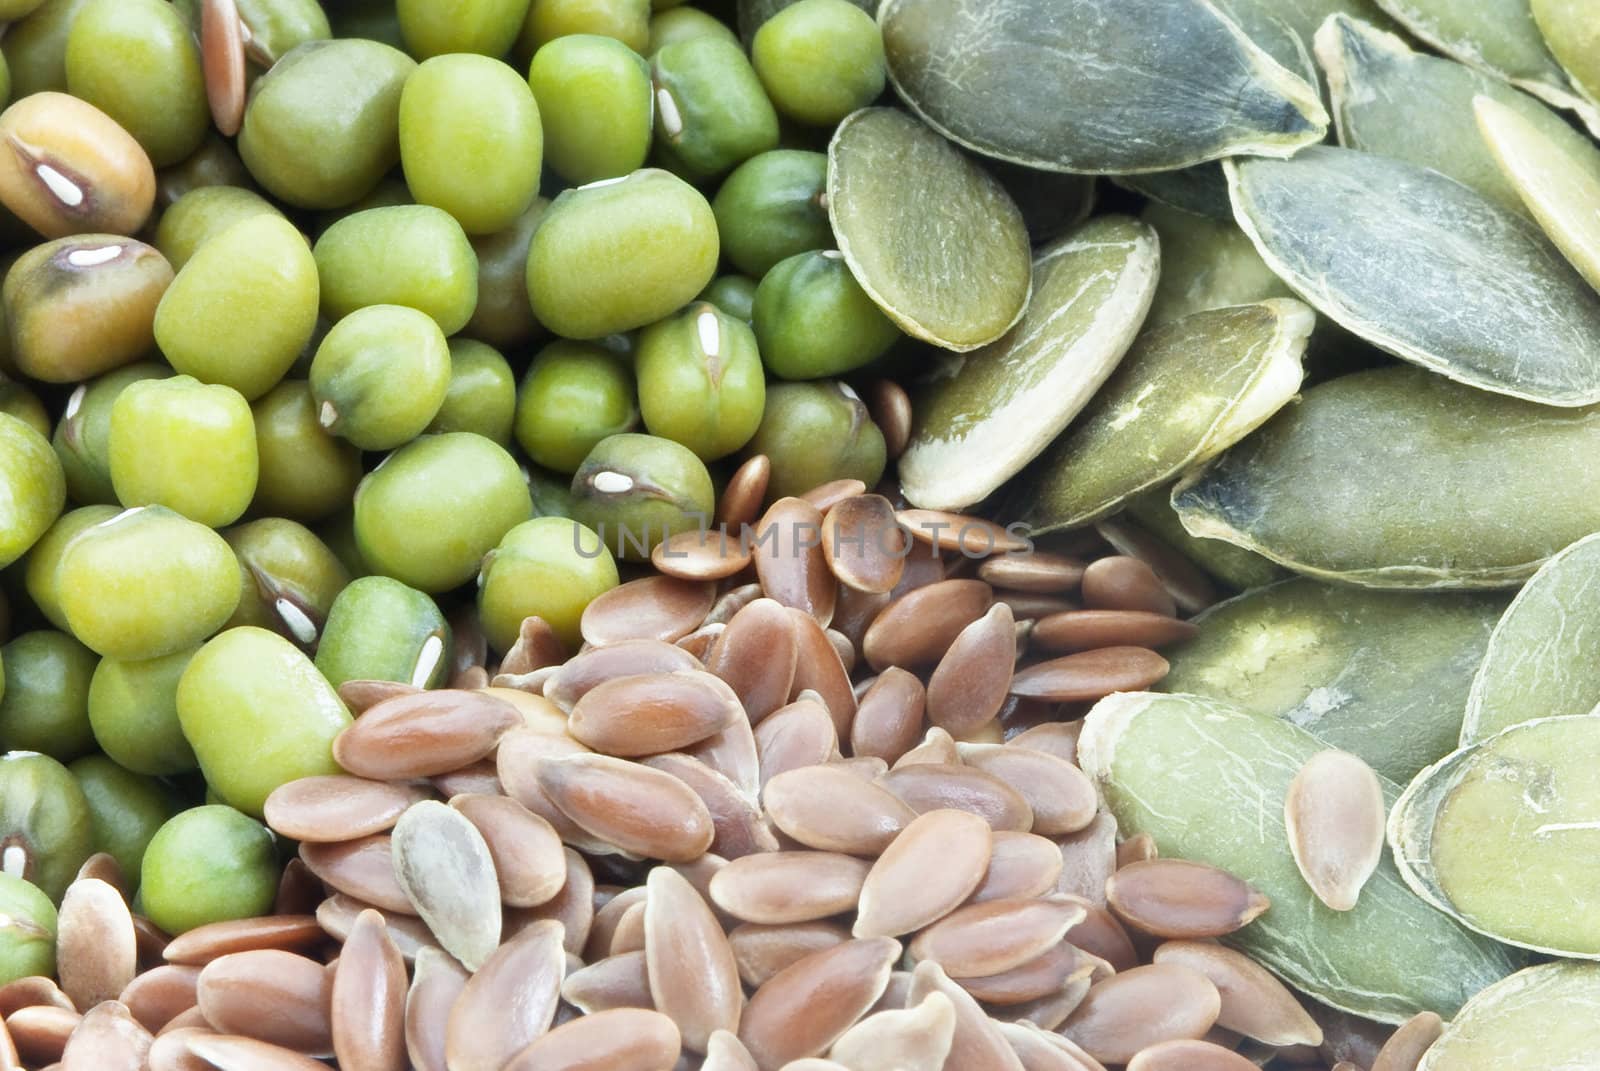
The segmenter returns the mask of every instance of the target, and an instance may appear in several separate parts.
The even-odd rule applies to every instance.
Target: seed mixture
[[[1600,582],[1600,6],[1589,0],[131,0],[0,0],[0,704],[0,1071],[1600,1071],[1600,862]]]

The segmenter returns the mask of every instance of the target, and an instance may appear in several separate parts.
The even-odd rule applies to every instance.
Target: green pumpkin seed
[[[1595,628],[1600,614],[1600,534],[1579,540],[1547,561],[1517,595],[1494,628],[1468,696],[1458,744],[1464,747],[1480,742],[1513,725],[1540,717],[1588,714],[1600,703],[1600,629]]]
[[[1247,160],[1225,163],[1237,217],[1270,267],[1310,303],[1360,337],[1405,360],[1478,388],[1553,405],[1574,406],[1600,401],[1600,299],[1531,225],[1468,188],[1425,167],[1354,150],[1320,146],[1305,150],[1292,161]]]
[[[1362,20],[1385,29],[1396,29],[1395,25],[1379,8],[1373,0],[1224,0],[1219,5],[1249,31],[1248,19],[1261,17],[1245,13],[1253,9],[1263,9],[1283,23],[1309,47],[1319,29],[1330,16],[1339,15]]]
[[[1488,96],[1473,101],[1483,139],[1505,176],[1554,244],[1593,287],[1600,289],[1600,148],[1561,125],[1554,132]]]
[[[1595,851],[1600,832],[1600,784],[1592,775],[1600,756],[1600,719],[1582,715],[1531,720],[1452,754],[1420,773],[1394,804],[1387,833],[1402,875],[1419,896],[1474,930],[1515,946],[1574,957],[1600,958],[1600,852]]]
[[[1175,488],[1173,502],[1190,533],[1234,542],[1302,573],[1375,588],[1488,588],[1518,584],[1561,548],[1600,528],[1600,474],[1590,462],[1600,447],[1600,409],[1557,410],[1474,390],[1417,369],[1395,366],[1355,373],[1316,386],[1257,434]]]
[[[963,359],[953,375],[930,384],[916,402],[917,421],[909,445],[899,461],[901,488],[910,501],[923,508],[959,509],[982,500],[1039,453],[1089,401],[1132,344],[1157,285],[1159,255],[1157,237],[1150,227],[1124,216],[1103,216],[1041,250],[1033,265],[1034,294],[1024,319],[1001,339]]]
[[[1029,239],[1020,211],[1000,184],[915,118],[889,108],[865,108],[841,122],[829,144],[826,194],[830,221],[847,265],[870,297],[908,334],[948,349],[965,352],[996,340],[1021,318],[1031,291]]]
[[[988,161],[985,168],[997,178],[1016,202],[1035,245],[1040,245],[1058,238],[1084,223],[1096,208],[1097,186],[1095,176],[1041,171],[999,161]],[[1222,201],[1226,207],[1225,186]]]
[[[1592,101],[1600,97],[1600,25],[1592,0],[1531,0],[1530,7],[1534,19],[1549,50],[1566,71],[1575,87]]]
[[[1215,456],[1264,422],[1293,396],[1302,379],[1301,359],[1315,319],[1310,309],[1294,300],[1275,299],[1259,303],[1201,312],[1144,333],[1076,422],[1044,455],[1017,498],[1024,506],[1022,519],[1037,532],[1076,527],[1108,515],[1133,496]]]
[[[1271,899],[1272,909],[1226,940],[1323,1004],[1383,1022],[1398,1023],[1425,1009],[1449,1017],[1473,994],[1516,967],[1510,951],[1472,934],[1413,896],[1386,854],[1352,911],[1337,912],[1324,907],[1302,880],[1291,853],[1283,820],[1283,801],[1296,772],[1326,743],[1286,720],[1261,717],[1200,696],[1123,693],[1104,699],[1089,713],[1079,744],[1080,765],[1097,783],[1124,836],[1151,833],[1162,855],[1218,865],[1248,882]],[[1386,800],[1399,788],[1385,781]]]
[[[1600,134],[1600,111],[1583,99],[1547,48],[1526,0],[1376,0],[1380,7],[1414,36],[1454,59],[1504,79],[1558,107],[1574,109],[1590,129]]]
[[[1556,1068],[1585,1069],[1595,1067],[1594,1054],[1600,1050],[1600,1028],[1593,1011],[1600,998],[1600,965],[1569,961],[1556,961],[1521,970],[1474,997],[1424,1055],[1417,1071],[1501,1071],[1508,1068]]]
[[[1212,0],[1216,7],[1236,24],[1252,41],[1283,67],[1304,79],[1309,86],[1318,86],[1318,75],[1310,50],[1311,37],[1298,32],[1273,0]]]
[[[1432,168],[1478,191],[1504,208],[1526,215],[1527,209],[1474,127],[1470,103],[1475,95],[1485,95],[1507,107],[1563,146],[1588,146],[1588,140],[1541,103],[1492,76],[1453,61],[1414,51],[1403,39],[1358,20],[1335,15],[1315,38],[1318,58],[1327,73],[1340,144]]]
[[[1275,297],[1293,297],[1292,293],[1262,260],[1251,241],[1231,219],[1215,220],[1154,202],[1147,206],[1140,217],[1158,232],[1162,254],[1161,274],[1146,326],[1155,327],[1199,311],[1255,302]]]
[[[910,106],[955,142],[984,154],[1043,169],[1097,173],[1131,173],[1170,170],[1238,153],[1284,156],[1323,138],[1329,120],[1313,87],[1250,40],[1241,29],[1206,0],[1016,0],[1003,4],[973,4],[960,0],[885,0],[878,12],[891,81]],[[1226,93],[1195,92],[1196,86],[1227,86]]]
[[[1112,181],[1117,185],[1165,205],[1212,219],[1232,222],[1234,218],[1222,165],[1218,162],[1209,162],[1175,170],[1114,176]]]
[[[1431,594],[1377,591],[1324,584],[1307,578],[1296,578],[1248,593],[1211,608],[1195,619],[1200,635],[1165,653],[1172,667],[1160,690],[1200,694],[1257,714],[1285,719],[1331,745],[1359,755],[1382,776],[1404,784],[1421,769],[1455,748],[1471,678],[1507,600],[1499,594]]]
[[[1253,552],[1218,539],[1198,538],[1188,533],[1171,504],[1171,486],[1161,486],[1142,493],[1129,501],[1126,513],[1159,540],[1198,565],[1208,574],[1239,591],[1248,591],[1286,578],[1288,574],[1282,567]]]

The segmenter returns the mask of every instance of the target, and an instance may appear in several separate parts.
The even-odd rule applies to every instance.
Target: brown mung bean
[[[1275,1047],[1322,1044],[1323,1036],[1321,1029],[1282,982],[1264,968],[1242,953],[1208,941],[1176,940],[1165,942],[1154,951],[1154,963],[1174,963],[1191,968],[1208,977],[1219,992],[1220,1006],[1217,1025]]]
[[[1091,986],[1085,998],[1061,1027],[1061,1033],[1101,1062],[1126,1064],[1141,1050],[1164,1041],[1202,1038],[1215,1022],[1220,1009],[1220,999],[1214,986],[1204,975],[1173,963],[1132,968]]]
[[[930,721],[959,738],[975,732],[995,719],[1006,699],[1010,687],[1016,655],[1013,615],[1009,607],[997,602],[982,617],[968,625],[957,635],[934,669],[927,686],[926,711]]]
[[[917,934],[907,947],[913,959],[937,961],[948,976],[957,980],[994,975],[1020,967],[1060,944],[1069,930],[1087,916],[1084,908],[1061,897],[1017,899],[997,899],[959,907]]]
[[[993,600],[991,589],[981,581],[966,579],[949,579],[926,584],[899,596],[882,609],[867,628],[861,642],[866,661],[880,672],[892,665],[910,668],[932,665],[941,658],[963,629],[986,614]]]
[[[773,925],[822,920],[854,909],[870,865],[865,861],[841,853],[814,851],[772,851],[732,860],[715,875],[710,884],[712,898],[717,907],[740,921]]]
[[[763,597],[750,602],[734,614],[706,662],[706,669],[726,682],[738,697],[750,724],[758,724],[768,715],[786,703],[792,693],[799,653],[798,639],[792,618],[778,601]]]
[[[736,960],[724,930],[708,904],[685,878],[667,867],[656,867],[648,874],[644,925],[646,966],[651,998],[656,1008],[676,1024],[684,1047],[694,1052],[704,1052],[711,1034],[719,1030],[738,1031],[744,1002]]]
[[[833,947],[850,939],[849,930],[833,922],[815,921],[777,925],[741,923],[729,931],[728,936],[742,981],[749,987],[755,988],[786,967],[814,953]]]
[[[914,932],[944,917],[966,900],[981,883],[987,871],[992,848],[990,828],[982,819],[965,811],[933,810],[912,821],[879,856],[863,882],[853,934],[858,937],[897,936]]]
[[[511,1058],[549,1029],[554,1017],[565,975],[566,961],[561,923],[542,921],[532,924],[499,946],[468,980],[451,1008],[446,1029],[446,1062],[450,1071],[501,1071]]]
[[[1244,926],[1267,910],[1271,903],[1267,897],[1239,878],[1223,870],[1202,863],[1175,859],[1156,859],[1128,864],[1118,869],[1107,882],[1106,895],[1110,908],[1120,917],[1146,933],[1169,938],[1221,937]]]
[[[197,1004],[209,1025],[220,1033],[241,1035],[311,1056],[326,1057],[333,1053],[330,1018],[331,978],[321,962],[288,952],[269,949],[228,954],[212,961],[202,969],[197,982]]]
[[[901,950],[900,943],[886,937],[850,940],[797,961],[767,980],[750,998],[736,1033],[763,1071],[777,1071],[787,1062],[823,1053],[878,1000],[887,984],[891,969]]]
[[[583,611],[580,621],[581,634],[589,644],[600,647],[632,639],[650,639],[670,643],[688,634],[703,623],[715,600],[716,589],[714,584],[657,575],[627,582],[595,598]]]

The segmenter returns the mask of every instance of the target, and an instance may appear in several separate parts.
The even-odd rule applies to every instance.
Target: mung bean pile
[[[0,1071],[1504,1071],[1600,1071],[1600,465],[1600,1],[1529,0],[0,0]]]

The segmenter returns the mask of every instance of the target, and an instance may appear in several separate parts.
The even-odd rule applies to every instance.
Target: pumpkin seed
[[[1285,156],[1322,138],[1328,118],[1313,87],[1262,50],[1212,4],[1197,0],[1177,2],[1086,0],[1018,0],[1009,4],[975,6],[956,0],[885,0],[879,12],[890,78],[901,97],[948,138],[979,153],[1040,169],[1092,173],[1132,173],[1170,170],[1243,152]],[[1228,93],[1196,93],[1196,86],[1228,85]]]
[[[1310,38],[1297,32],[1271,0],[1214,0],[1215,6],[1237,25],[1251,40],[1283,67],[1302,78],[1313,88],[1318,86],[1318,75],[1309,48]]]
[[[1591,1011],[1600,996],[1600,964],[1559,961],[1527,968],[1482,991],[1467,1004],[1423,1057],[1418,1071],[1492,1071],[1512,1067],[1583,1067],[1591,1065],[1600,1042],[1600,1030]]]
[[[1449,0],[1375,0],[1381,8],[1420,40],[1457,60],[1504,79],[1554,105],[1575,110],[1589,128],[1600,136],[1600,112],[1581,96],[1546,47],[1527,0],[1478,0],[1464,4]]]
[[[1033,297],[1021,322],[1005,336],[961,362],[952,376],[934,381],[917,396],[912,437],[897,466],[903,494],[920,507],[958,509],[984,499],[1044,449],[1094,395],[1132,343],[1153,297],[1160,257],[1154,230],[1125,216],[1103,216],[1043,248],[1033,262]],[[982,465],[958,463],[973,456],[985,457]]]
[[[1003,187],[942,138],[912,117],[890,108],[866,108],[846,118],[835,131],[828,150],[827,207],[840,252],[861,287],[902,330],[925,341],[957,352],[975,349],[1000,337],[1020,319],[1031,293],[1029,240],[1020,212]]]
[[[1363,20],[1387,30],[1398,29],[1372,0],[1224,0],[1219,6],[1249,32],[1253,33],[1253,25],[1261,19],[1261,11],[1278,20],[1309,49],[1316,33],[1330,16],[1339,15]]]
[[[1360,756],[1382,775],[1401,784],[1455,747],[1472,672],[1481,660],[1506,600],[1498,594],[1389,592],[1336,586],[1298,577],[1247,593],[1213,607],[1194,619],[1198,636],[1165,652],[1171,667],[1159,690],[1204,695],[1254,713],[1284,718],[1332,745]]]
[[[1484,142],[1507,179],[1552,241],[1591,285],[1600,290],[1600,149],[1557,122],[1554,130],[1486,95],[1474,99],[1474,107]]]
[[[1593,850],[1600,798],[1591,772],[1600,753],[1600,720],[1579,716],[1530,720],[1450,755],[1419,774],[1391,810],[1388,833],[1402,874],[1417,894],[1472,928],[1512,945],[1579,957],[1600,958],[1595,922],[1600,916],[1600,904],[1589,895],[1600,872],[1600,861]]]
[[[1183,318],[1191,313],[1280,297],[1293,297],[1292,292],[1267,266],[1249,239],[1232,219],[1211,219],[1153,201],[1141,212],[1141,220],[1156,230],[1163,258],[1156,293],[1146,324],[1151,328]]]
[[[1264,422],[1293,396],[1302,381],[1301,358],[1315,320],[1310,309],[1294,300],[1275,299],[1253,304],[1200,312],[1144,333],[1077,421],[1042,457],[1018,494],[1024,521],[1037,533],[1081,526],[1109,514],[1138,493],[1164,482],[1224,450]]]
[[[1261,587],[1286,578],[1286,570],[1258,554],[1218,539],[1198,538],[1188,533],[1171,504],[1171,486],[1162,486],[1143,493],[1128,501],[1124,524],[1129,516],[1157,539],[1197,565],[1213,577],[1240,591]]]
[[[1302,573],[1375,588],[1503,587],[1526,579],[1547,557],[1600,527],[1600,478],[1589,462],[1600,443],[1600,409],[1563,412],[1474,390],[1415,369],[1390,367],[1355,373],[1317,386],[1257,434],[1175,488],[1173,502],[1189,532],[1242,545]]]
[[[1316,145],[1288,161],[1248,160],[1225,163],[1236,215],[1269,266],[1310,303],[1356,335],[1398,357],[1480,389],[1553,405],[1576,406],[1600,401],[1600,299],[1527,221],[1461,184],[1419,165],[1349,149]]]
[[[1303,762],[1325,745],[1290,722],[1251,714],[1199,696],[1128,693],[1103,699],[1088,716],[1079,751],[1081,766],[1098,784],[1124,835],[1151,832],[1164,854],[1212,864],[1242,878],[1272,901],[1273,908],[1227,940],[1289,983],[1325,1004],[1380,1021],[1399,1022],[1424,1009],[1448,1016],[1479,989],[1510,972],[1516,964],[1507,949],[1469,933],[1412,895],[1387,857],[1380,865],[1353,911],[1335,912],[1322,905],[1305,885],[1290,853],[1282,820],[1283,798]]]
[[[1536,24],[1550,51],[1566,71],[1575,87],[1592,101],[1600,97],[1600,67],[1595,49],[1596,25],[1592,3],[1587,0],[1532,0],[1529,5]]]
[[[1112,176],[1115,184],[1167,206],[1219,221],[1233,221],[1233,212],[1227,189],[1227,181],[1220,162],[1209,162],[1175,170]]]
[[[1403,39],[1357,19],[1335,15],[1316,38],[1317,57],[1327,73],[1340,144],[1434,169],[1476,190],[1502,207],[1527,216],[1528,210],[1473,127],[1472,97],[1483,94],[1510,109],[1563,146],[1587,145],[1587,139],[1537,100],[1494,77],[1454,61],[1413,50]]]
[[[1600,567],[1600,535],[1579,540],[1547,561],[1519,592],[1494,628],[1470,689],[1459,741],[1463,747],[1482,741],[1511,726],[1536,717],[1587,714],[1600,704],[1600,646],[1589,623],[1600,617],[1600,593],[1592,590],[1592,581]]]

